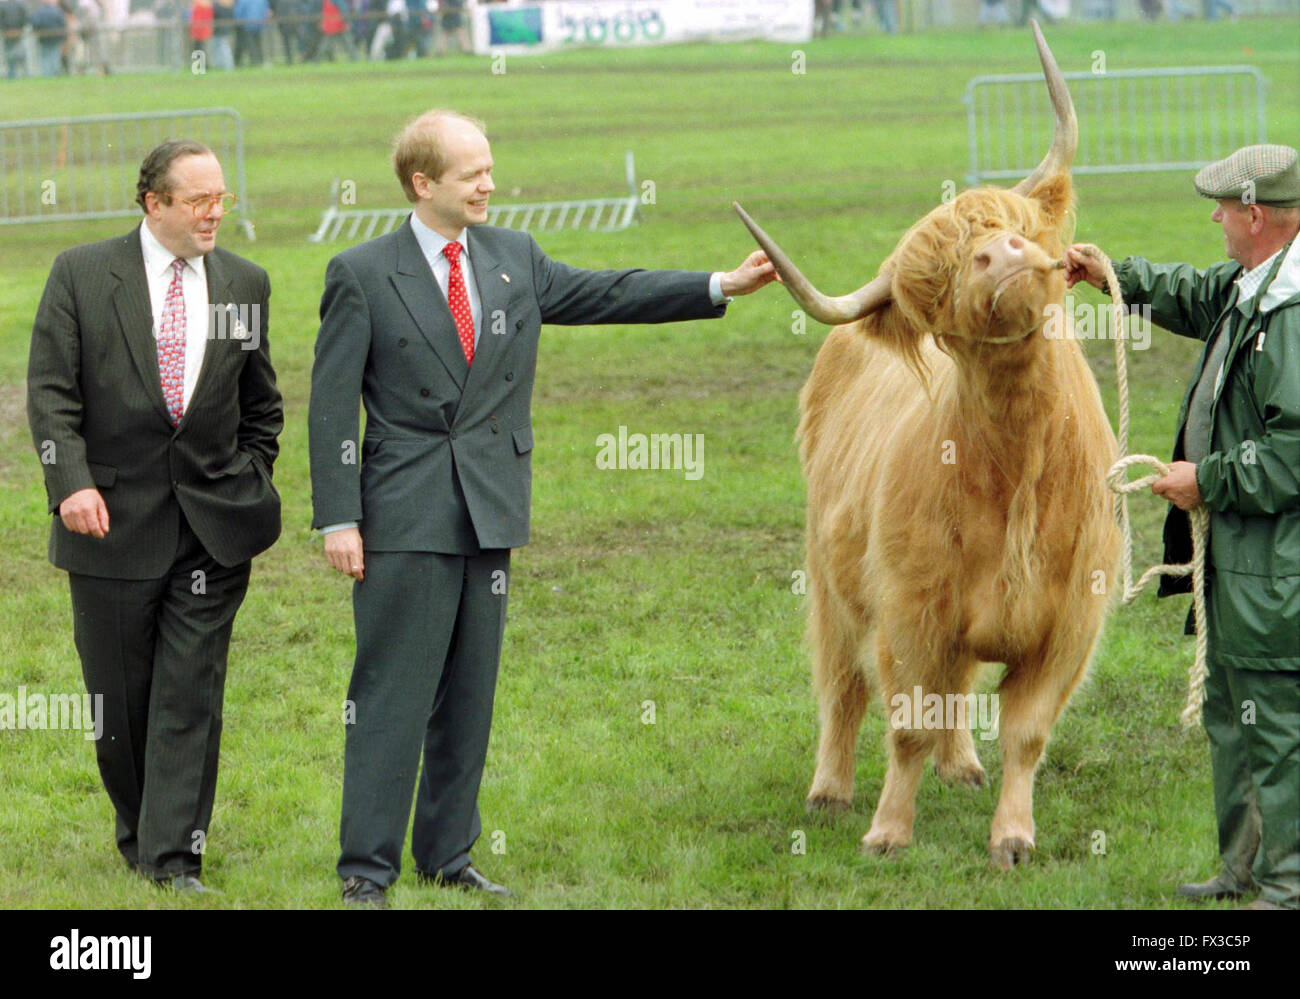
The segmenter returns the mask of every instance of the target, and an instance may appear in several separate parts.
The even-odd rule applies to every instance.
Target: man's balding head
[[[433,181],[440,180],[450,166],[449,142],[471,130],[486,137],[486,125],[481,121],[452,110],[433,109],[425,112],[409,122],[398,136],[394,144],[393,161],[394,169],[409,202],[416,203],[418,198],[412,178],[418,172]]]

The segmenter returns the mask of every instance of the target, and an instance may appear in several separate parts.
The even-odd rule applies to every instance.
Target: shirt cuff
[[[319,533],[322,535],[350,528],[355,528],[358,526],[357,522],[348,522],[324,526],[319,529]]]
[[[721,285],[723,272],[713,272],[710,277],[709,286],[709,292],[712,303],[716,306],[723,305],[732,302],[731,298],[723,295]]]

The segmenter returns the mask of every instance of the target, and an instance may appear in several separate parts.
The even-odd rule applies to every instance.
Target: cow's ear
[[[1029,199],[1038,203],[1047,223],[1054,227],[1060,224],[1068,212],[1073,208],[1074,196],[1072,182],[1069,173],[1056,173],[1040,181],[1028,194]]]

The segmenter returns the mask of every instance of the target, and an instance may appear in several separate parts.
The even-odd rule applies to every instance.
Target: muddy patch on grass
[[[26,382],[0,384],[0,480],[8,481],[30,458],[30,443],[26,412]]]

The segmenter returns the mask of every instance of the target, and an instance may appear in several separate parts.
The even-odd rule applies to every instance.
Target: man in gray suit
[[[356,579],[353,595],[357,650],[349,692],[339,869],[347,904],[384,907],[386,888],[397,879],[413,791],[416,802],[412,847],[420,879],[503,895],[508,893],[475,870],[468,853],[481,832],[477,798],[486,753],[505,616],[510,550],[528,542],[532,439],[531,396],[541,324],[653,323],[722,316],[728,296],[748,294],[776,277],[761,251],[730,273],[580,270],[549,259],[527,233],[482,225],[493,188],[491,151],[481,123],[452,112],[430,111],[407,125],[396,145],[393,165],[414,213],[397,231],[340,253],[328,263],[313,373],[309,421],[315,527],[323,531],[329,564]],[[358,455],[358,398],[368,414]]]
[[[233,202],[217,159],[206,146],[184,140],[164,143],[145,157],[137,186],[144,222],[123,236],[69,250],[56,257],[35,319],[28,368],[28,415],[54,517],[48,553],[53,564],[69,573],[75,639],[88,692],[102,696],[97,761],[116,814],[117,847],[131,869],[184,892],[206,892],[199,877],[215,793],[227,655],[233,621],[247,589],[251,558],[274,543],[280,531],[280,502],[270,480],[283,413],[265,338],[270,284],[263,268],[215,246],[217,229]]]

